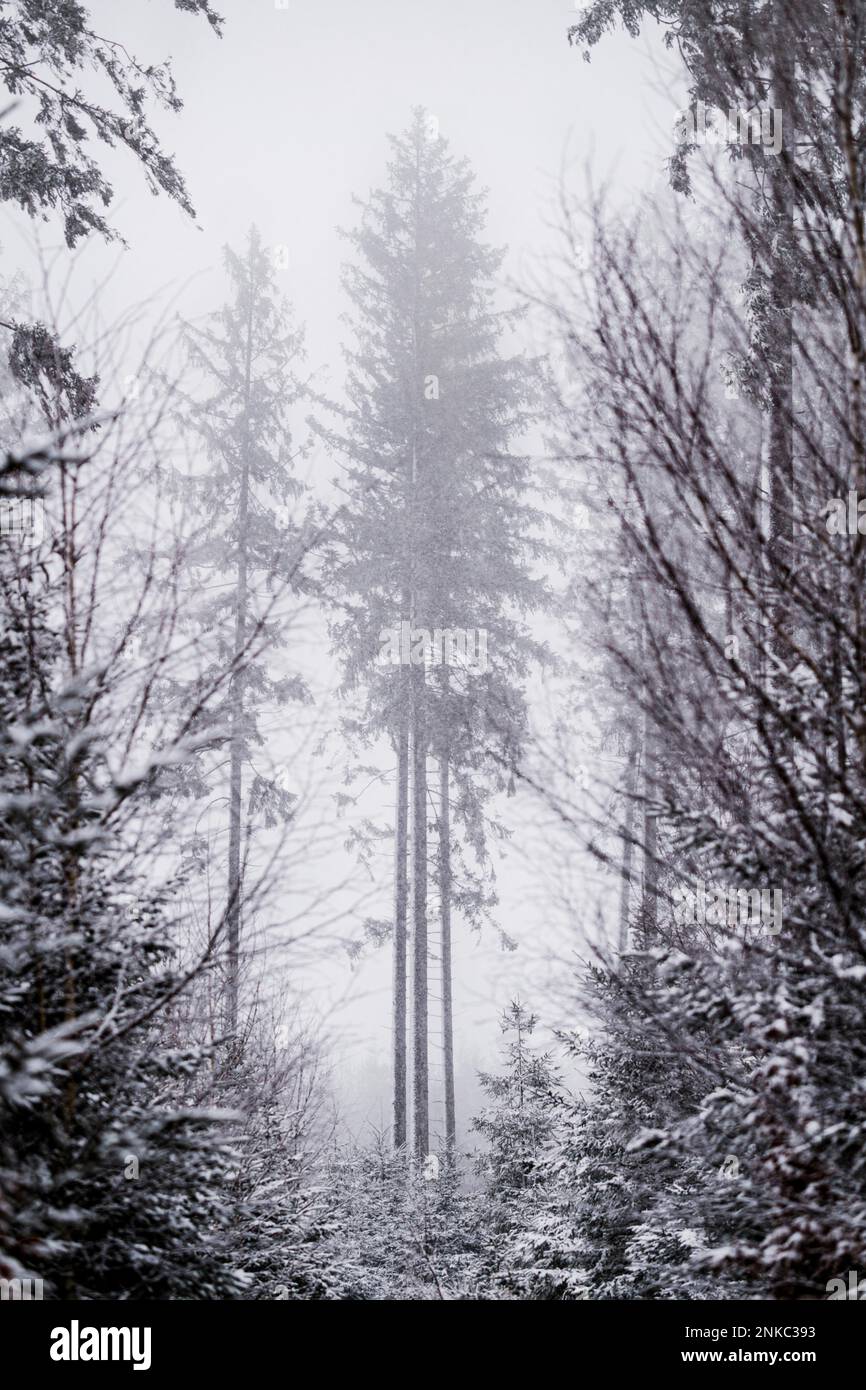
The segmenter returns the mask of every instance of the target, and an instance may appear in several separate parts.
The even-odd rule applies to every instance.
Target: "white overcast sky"
[[[131,158],[119,152],[107,158],[117,193],[115,220],[131,246],[113,280],[110,303],[123,308],[168,284],[181,285],[195,277],[182,302],[186,313],[204,312],[223,295],[219,256],[224,243],[239,245],[253,220],[268,242],[288,245],[292,260],[283,285],[307,326],[311,365],[327,369],[339,381],[340,311],[339,265],[346,251],[335,230],[353,221],[352,194],[364,195],[382,179],[387,133],[402,130],[417,103],[430,109],[456,153],[468,156],[490,197],[490,241],[510,246],[507,273],[516,276],[549,245],[549,222],[558,176],[567,158],[574,187],[580,187],[589,162],[596,180],[609,179],[620,198],[659,182],[676,103],[659,88],[677,64],[649,34],[636,42],[617,32],[586,62],[565,40],[575,9],[564,0],[291,0],[279,10],[273,0],[219,0],[227,25],[220,41],[200,19],[175,11],[169,0],[91,0],[96,31],[120,38],[144,61],[171,58],[185,109],[178,118],[162,114],[155,119],[165,148],[175,154],[197,210],[196,225],[167,200],[150,195]],[[25,263],[30,227],[24,217],[2,210],[3,268]],[[82,258],[81,288],[113,261],[113,254],[98,246]],[[40,236],[50,246],[53,229],[43,228]]]

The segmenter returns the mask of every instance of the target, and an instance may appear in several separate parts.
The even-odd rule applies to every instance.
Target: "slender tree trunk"
[[[236,1034],[238,1013],[242,878],[241,857],[242,822],[243,714],[243,685],[240,671],[236,671],[232,681],[231,712],[232,735],[231,740],[229,803],[228,899],[227,914],[228,976],[226,1017],[227,1031],[231,1037]],[[243,544],[238,572],[237,606],[235,638],[235,660],[243,650],[246,637],[247,569]],[[241,526],[245,525],[246,507],[243,507]]]
[[[641,739],[640,716],[636,710],[630,729],[625,791],[626,798],[622,874],[619,920],[619,950],[622,954],[629,949],[632,874],[633,870],[636,809],[637,778]],[[627,586],[627,610],[631,633],[640,651],[643,646],[635,575],[630,573]],[[624,509],[628,509],[632,501],[632,488],[627,480],[624,498]]]
[[[411,745],[412,785],[412,920],[413,942],[413,1098],[414,1150],[416,1158],[423,1158],[429,1151],[428,978],[427,885],[427,779],[426,768],[427,742],[425,708],[425,673],[423,665],[412,667],[412,722]]]
[[[782,146],[772,174],[771,195],[776,236],[774,257],[771,269],[771,336],[772,366],[769,439],[770,531],[771,557],[776,566],[777,585],[785,585],[784,573],[794,560],[793,545],[796,533],[793,440],[793,260],[795,249],[795,184],[796,136],[793,117],[794,66],[782,21],[774,62],[771,89],[775,109],[781,113]],[[772,650],[781,657],[786,647],[784,635],[785,595],[778,595],[773,612]]]
[[[864,321],[864,296],[866,288],[866,204],[859,146],[858,123],[854,98],[858,79],[857,60],[849,45],[844,18],[840,28],[841,64],[835,99],[842,136],[847,174],[848,221],[853,235],[854,249],[854,298],[848,317],[848,329],[851,358],[849,410],[851,453],[847,482],[861,500],[866,494],[866,435],[864,431],[864,391],[866,387],[866,325]],[[851,539],[851,566],[849,576],[850,623],[853,630],[855,667],[860,672],[861,688],[864,682],[864,650],[866,646],[864,595],[866,588],[866,549],[860,527]],[[844,708],[840,692],[837,696],[837,760],[843,776],[847,758],[844,727]],[[829,638],[833,651],[834,679],[841,693],[842,663],[838,637],[834,632]],[[861,757],[866,756],[866,731],[861,723],[857,738]]]
[[[657,938],[658,916],[658,848],[657,817],[650,805],[657,795],[657,733],[648,712],[645,720],[644,739],[644,799],[643,864],[642,925],[645,943],[653,942]]]
[[[423,662],[411,666],[411,718],[409,748],[411,779],[412,864],[411,869],[412,969],[412,1091],[413,1149],[415,1158],[421,1160],[429,1153],[429,1042],[427,890],[427,757],[428,741],[425,668]],[[408,564],[410,611],[410,632],[422,625],[425,615],[425,592],[429,586],[424,570],[424,547],[420,544],[422,505],[420,486],[419,438],[425,433],[420,420],[425,366],[420,357],[420,333],[421,289],[419,263],[421,242],[420,220],[422,143],[416,143],[414,205],[414,258],[412,336],[412,377],[415,394],[413,402],[409,510],[410,519]]]
[[[630,905],[634,841],[635,799],[637,779],[638,745],[638,726],[634,725],[631,730],[625,784],[625,819],[623,839],[623,861],[619,919],[619,950],[621,954],[628,950],[629,940]]]
[[[253,299],[251,283],[249,297],[245,370],[244,417],[244,439],[241,461],[241,481],[238,514],[238,558],[234,647],[234,668],[230,691],[231,721],[227,929],[228,979],[227,983],[226,1028],[228,1035],[234,1037],[237,1030],[239,990],[242,878],[241,853],[242,829],[242,794],[244,739],[244,652],[247,634],[248,577],[247,562],[247,534],[249,515],[249,423],[252,357],[252,319]]]
[[[456,1127],[454,1081],[451,924],[451,890],[450,795],[450,774],[447,744],[439,760],[440,787],[439,822],[439,868],[441,949],[443,1044],[445,1106],[445,1139],[449,1156],[453,1153],[456,1142]]]
[[[398,1150],[407,1143],[407,957],[409,752],[408,668],[400,668],[401,696],[400,724],[397,741],[397,781],[395,831],[395,890],[393,966],[393,1145]]]

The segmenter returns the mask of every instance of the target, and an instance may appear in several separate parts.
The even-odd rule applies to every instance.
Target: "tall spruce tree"
[[[186,399],[187,417],[203,446],[203,463],[193,474],[175,478],[175,484],[191,504],[198,537],[185,553],[193,598],[185,614],[190,630],[214,635],[208,662],[195,679],[208,685],[225,668],[233,673],[221,705],[208,710],[207,719],[229,727],[227,898],[227,955],[225,1021],[230,1036],[237,1029],[243,899],[244,843],[253,816],[271,825],[289,821],[296,797],[265,767],[257,767],[253,752],[265,743],[258,724],[261,708],[309,698],[299,676],[274,673],[272,652],[283,641],[274,595],[299,583],[300,533],[289,512],[304,490],[292,473],[295,459],[289,413],[305,392],[295,370],[303,354],[303,336],[276,292],[273,262],[256,229],[251,228],[243,256],[227,248],[224,258],[233,298],[204,325],[186,328],[190,360],[202,379],[202,390]],[[211,786],[200,765],[183,785],[196,794],[208,794]],[[182,702],[190,696],[182,681],[165,682],[166,701]]]
[[[348,237],[358,257],[345,274],[357,342],[348,355],[347,407],[342,430],[330,432],[330,443],[348,463],[348,501],[330,574],[346,614],[334,627],[348,688],[364,687],[367,710],[355,729],[369,743],[386,734],[396,753],[394,920],[394,1143],[407,1142],[407,979],[411,977],[413,1144],[417,1156],[429,1149],[428,958],[437,943],[441,978],[446,1142],[455,1138],[451,958],[452,907],[477,917],[484,894],[455,870],[458,828],[483,860],[485,852],[484,809],[490,793],[505,786],[522,744],[525,720],[522,682],[534,648],[523,625],[522,613],[544,599],[544,586],[527,571],[535,516],[528,502],[529,461],[511,449],[526,428],[533,389],[530,363],[502,353],[502,338],[515,315],[497,310],[492,283],[503,255],[481,243],[485,203],[466,161],[456,159],[420,107],[404,135],[392,138],[387,184],[361,203],[360,224]],[[430,848],[428,761],[438,763],[435,859]],[[428,899],[435,863],[439,941],[431,941]],[[448,633],[469,630],[475,644],[467,657],[448,647]]]

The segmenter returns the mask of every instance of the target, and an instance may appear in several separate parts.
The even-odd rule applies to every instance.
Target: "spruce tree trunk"
[[[619,953],[627,952],[629,945],[631,894],[631,887],[633,870],[636,809],[637,776],[641,750],[641,733],[639,712],[635,712],[629,735],[625,793],[626,798],[622,876],[619,919]],[[639,653],[643,650],[642,631],[635,576],[631,573],[627,587],[627,607],[629,622],[636,637]],[[627,480],[624,498],[624,508],[626,513],[632,501],[632,488]],[[647,730],[644,722],[644,735]]]
[[[771,194],[776,246],[771,273],[772,320],[771,325],[772,376],[770,398],[769,464],[771,556],[784,568],[793,563],[793,543],[796,531],[793,444],[793,262],[795,247],[795,187],[796,151],[793,115],[794,65],[782,22],[773,67],[771,87],[774,106],[781,114],[782,147],[772,172]],[[771,646],[780,656],[785,650],[784,630],[785,599],[780,596],[774,607]]]
[[[228,972],[226,1022],[228,1035],[234,1036],[237,1028],[238,1008],[242,878],[241,861],[242,817],[243,715],[243,684],[241,672],[236,670],[232,680],[231,715],[232,722],[229,803],[228,901],[227,915]],[[235,661],[239,660],[246,641],[247,572],[245,548],[242,543],[238,571],[237,606],[235,636]],[[241,527],[245,526],[248,504],[246,471],[242,492]]]
[[[249,515],[249,421],[252,359],[252,313],[253,299],[251,282],[249,297],[245,369],[244,418],[244,441],[241,460],[241,481],[238,514],[238,557],[234,651],[234,668],[230,691],[231,723],[231,755],[230,759],[227,942],[228,969],[226,1015],[226,1032],[233,1038],[237,1031],[239,990],[242,877],[241,859],[243,754],[244,750],[244,654],[247,636],[248,574],[247,567],[247,534]]]
[[[453,1033],[451,923],[451,890],[450,799],[450,776],[447,745],[439,760],[440,784],[439,825],[439,868],[441,947],[443,1045],[445,1108],[445,1136],[448,1155],[452,1156],[456,1142]]]
[[[424,666],[412,666],[412,718],[411,741],[412,793],[412,868],[413,998],[413,1124],[415,1157],[422,1160],[429,1151],[428,1025],[427,852],[427,786],[426,763],[427,745],[425,707],[425,679]]]
[[[240,902],[242,884],[241,861],[242,736],[241,729],[242,701],[238,695],[232,701],[232,731],[229,800],[228,904],[227,909],[227,926],[228,968],[226,1015],[226,1031],[231,1036],[235,1036],[237,1026],[239,983]]]
[[[856,58],[847,42],[842,45],[843,53],[838,87],[839,123],[842,131],[847,173],[847,194],[854,245],[854,300],[851,306],[849,332],[851,360],[848,410],[852,459],[849,465],[847,483],[861,501],[866,493],[866,434],[864,430],[864,391],[866,387],[866,334],[863,327],[863,297],[866,290],[866,211],[862,194],[857,116],[852,98],[857,83]],[[866,590],[866,548],[859,527],[851,540],[851,566],[848,581],[850,613],[845,626],[850,624],[854,639],[854,661],[862,676],[866,646],[866,614],[863,607]],[[844,704],[842,693],[842,656],[837,636],[834,632],[829,639],[833,653],[832,659],[837,729],[837,762],[843,777],[847,762]],[[866,730],[861,726],[857,739],[861,758],[866,757]]]
[[[644,784],[643,869],[642,926],[645,946],[656,941],[658,925],[658,849],[657,818],[649,803],[655,799],[657,790],[657,734],[649,712],[645,720],[644,739]]]
[[[626,799],[624,832],[623,837],[623,860],[619,920],[619,952],[623,953],[628,950],[629,942],[630,896],[632,877],[635,805],[638,753],[638,733],[636,724],[631,731],[626,773],[625,794]]]
[[[413,1149],[416,1159],[423,1159],[429,1151],[428,970],[427,899],[427,777],[426,772],[427,738],[425,700],[425,666],[411,665],[411,713],[410,756],[412,776],[412,964],[413,1011],[412,1044]],[[415,148],[413,305],[412,310],[412,375],[414,394],[412,415],[409,570],[410,574],[410,631],[419,625],[421,601],[419,591],[419,567],[422,558],[417,543],[420,530],[419,469],[419,414],[423,397],[424,370],[419,355],[420,272],[420,226],[421,168],[424,139],[422,135]]]
[[[402,696],[399,729],[397,739],[397,780],[395,830],[395,887],[393,973],[393,1143],[396,1150],[405,1146],[407,1141],[407,926],[408,904],[408,820],[409,798],[409,693],[408,668],[401,667],[399,675]]]

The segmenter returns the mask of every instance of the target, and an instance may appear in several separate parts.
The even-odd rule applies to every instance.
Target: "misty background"
[[[122,5],[125,42],[143,62],[170,59],[184,108],[179,118],[160,113],[158,132],[184,174],[197,215],[193,222],[164,197],[154,199],[122,151],[106,150],[102,161],[117,193],[113,216],[126,248],[92,239],[76,252],[71,271],[56,226],[35,224],[7,204],[0,209],[4,270],[38,286],[48,266],[60,336],[76,337],[85,361],[95,300],[102,329],[128,324],[113,344],[117,388],[128,391],[141,354],[157,323],[202,319],[227,297],[221,249],[241,246],[252,222],[279,256],[277,282],[306,333],[307,368],[315,391],[340,401],[345,308],[339,272],[349,250],[338,232],[357,220],[353,200],[383,181],[388,134],[404,130],[414,106],[425,106],[456,155],[468,158],[488,201],[487,242],[508,248],[501,278],[502,303],[515,303],[521,289],[542,280],[556,242],[560,192],[609,186],[613,205],[627,209],[648,191],[670,198],[665,170],[676,111],[684,99],[684,80],[649,24],[637,42],[617,30],[587,63],[565,40],[576,9],[555,0],[408,1],[225,0],[225,38],[165,6]],[[521,789],[493,806],[512,834],[511,842],[494,849],[499,904],[495,916],[515,947],[506,951],[492,931],[479,936],[454,922],[454,1023],[458,1134],[479,1105],[477,1071],[498,1065],[501,1010],[516,996],[532,1007],[544,995],[542,1038],[573,1008],[568,969],[575,964],[574,921],[590,936],[614,904],[617,880],[600,872],[529,793]],[[313,895],[341,882],[342,942],[308,962],[300,986],[311,1018],[327,1035],[334,1097],[344,1124],[358,1135],[389,1123],[391,959],[387,945],[351,960],[348,949],[365,913],[389,916],[390,860],[377,894],[350,849],[336,855],[330,838],[327,856],[307,870],[304,890]],[[288,733],[298,714],[278,711],[268,724],[271,761],[287,759],[288,786],[309,788],[320,821],[336,821],[333,797],[341,785],[344,760],[332,739],[324,756],[314,751],[314,736],[338,709],[325,614],[309,617],[291,637],[291,661],[305,673],[316,697],[314,727],[297,745]],[[318,497],[332,496],[336,469],[319,443],[297,469]],[[369,788],[357,813],[386,820],[393,814],[391,785]],[[117,28],[118,3],[98,0],[92,6],[95,30]],[[530,313],[520,329],[521,347],[543,353],[545,344]],[[431,1122],[440,1129],[438,1059],[431,1050]],[[546,704],[544,683],[533,679],[529,706],[543,726]],[[545,444],[540,434],[528,442],[540,454]]]

